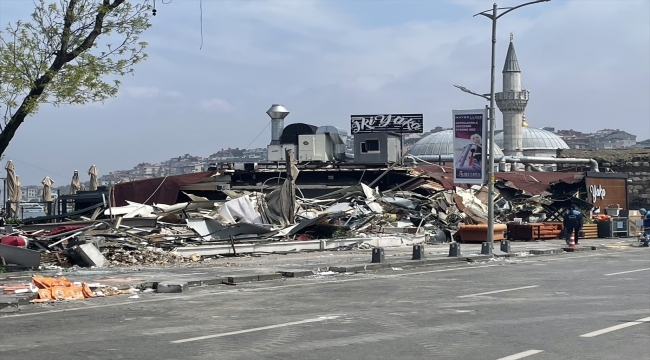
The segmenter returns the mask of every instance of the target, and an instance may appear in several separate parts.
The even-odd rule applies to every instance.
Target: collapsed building
[[[402,134],[423,132],[423,116],[419,114],[351,115],[351,133],[354,137],[354,152],[346,152],[348,131],[329,125],[317,126],[304,123],[283,124],[290,113],[283,105],[273,104],[266,113],[271,119],[271,140],[267,148],[267,162],[216,163],[208,171],[125,182],[90,192],[82,191],[57,199],[56,214],[28,219],[17,229],[5,229],[8,244],[0,244],[1,261],[31,267],[44,263],[63,265],[118,266],[143,262],[152,264],[182,262],[196,257],[234,255],[238,253],[328,249],[344,247],[373,246],[370,238],[401,233],[415,241],[485,241],[487,234],[487,192],[485,186],[453,183],[454,148],[451,131],[444,131],[425,136],[406,154],[402,152]],[[497,96],[497,103],[504,116],[504,131],[495,138],[495,239],[538,240],[557,238],[562,228],[562,213],[571,205],[578,205],[588,222],[595,217],[601,222],[585,225],[586,238],[627,236],[638,229],[639,214],[630,209],[628,173],[601,172],[598,162],[591,157],[558,157],[556,152],[568,149],[562,139],[547,131],[528,127],[524,113],[529,97],[528,91],[521,88],[519,64],[511,41],[504,67],[504,91]],[[74,210],[69,213],[67,203],[74,203]]]
[[[401,125],[421,123],[422,118],[412,114],[353,116],[354,153],[345,153],[346,131],[330,126],[317,126],[301,123],[272,128],[271,142],[267,148],[271,160],[263,163],[219,163],[210,171],[118,183],[106,191],[80,192],[62,198],[61,202],[79,201],[74,213],[80,219],[70,222],[70,213],[28,219],[16,230],[9,229],[9,237],[22,239],[11,245],[0,245],[0,254],[5,262],[34,266],[43,263],[63,265],[118,266],[137,263],[172,264],[208,256],[231,256],[238,253],[298,250],[321,250],[344,247],[373,246],[373,238],[398,234],[417,242],[483,242],[487,235],[487,192],[483,185],[454,184],[450,138],[445,132],[434,134],[438,142],[426,137],[414,146],[410,154],[401,154]],[[562,213],[570,204],[578,205],[587,214],[596,206],[606,211],[615,203],[608,229],[591,229],[587,237],[624,236],[611,225],[632,218],[627,201],[627,174],[604,173],[575,167],[569,171],[517,171],[517,166],[495,174],[495,239],[536,240],[557,238],[562,228]],[[267,112],[278,125],[290,112],[277,103]],[[364,131],[358,131],[364,120],[388,116],[392,120]],[[594,163],[589,159],[553,158],[556,165],[568,163],[585,167]],[[93,205],[87,202],[93,197],[101,197]]]

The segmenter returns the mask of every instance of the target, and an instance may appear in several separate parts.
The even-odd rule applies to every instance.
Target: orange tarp
[[[38,288],[38,292],[39,298],[34,300],[36,302],[40,302],[56,300],[78,300],[95,296],[86,283],[81,283],[81,287],[70,282],[67,278],[63,277],[56,278],[39,276],[33,276],[32,281]]]

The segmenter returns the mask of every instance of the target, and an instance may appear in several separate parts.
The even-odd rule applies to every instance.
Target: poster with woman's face
[[[483,151],[485,140],[485,127],[487,119],[486,110],[453,110],[453,116],[454,128],[453,132],[454,136],[453,142],[454,148],[454,183],[477,184],[482,184],[484,181],[485,165],[485,152]]]

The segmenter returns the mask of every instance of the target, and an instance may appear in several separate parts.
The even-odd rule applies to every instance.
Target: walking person
[[[649,236],[650,236],[650,212],[649,212],[644,208],[642,208],[638,210],[641,214],[643,218],[644,235]]]
[[[572,234],[574,234],[575,244],[578,245],[579,240],[578,236],[583,224],[582,214],[577,210],[577,205],[571,205],[570,209],[566,210],[564,215],[563,224],[566,229],[566,242],[568,246],[570,243],[570,238]]]

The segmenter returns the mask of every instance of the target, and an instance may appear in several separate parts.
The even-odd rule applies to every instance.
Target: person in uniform
[[[578,237],[583,223],[582,218],[582,214],[578,211],[576,205],[572,205],[569,209],[565,211],[563,224],[566,229],[566,241],[567,245],[570,244],[570,238],[573,232],[574,235],[575,243],[577,246],[579,241]]]

